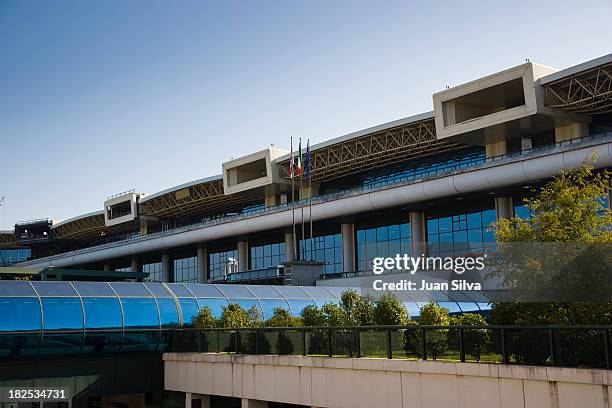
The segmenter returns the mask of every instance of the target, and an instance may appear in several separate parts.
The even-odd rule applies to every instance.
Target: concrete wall
[[[477,363],[455,363],[447,362],[289,356],[258,356],[194,353],[165,353],[165,390],[297,404],[315,407],[343,407],[478,408],[532,408],[609,407],[609,401],[612,396],[612,371],[587,369],[517,366]]]

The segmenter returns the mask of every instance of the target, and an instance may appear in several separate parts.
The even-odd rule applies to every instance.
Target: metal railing
[[[436,326],[412,324],[405,326],[286,327],[282,328],[266,327],[233,329],[159,328],[134,328],[27,331],[0,331],[0,360],[34,359],[80,355],[104,355],[129,352],[191,352],[288,355],[425,360],[511,364],[610,369],[612,364],[610,356],[610,335],[612,325],[522,326],[462,325]]]
[[[430,360],[554,366],[610,369],[610,332],[612,326],[457,326],[426,326],[417,324],[405,326],[312,327],[282,328],[227,329],[182,329],[175,332],[169,350],[173,352],[197,352],[345,357],[367,357],[397,359]]]
[[[485,165],[515,158],[526,158],[533,154],[553,150],[560,147],[570,146],[586,142],[609,138],[612,139],[612,132],[602,132],[566,141],[542,146],[513,153],[496,156],[484,159],[475,159],[474,162],[457,167],[451,167],[433,170],[431,173],[421,174],[417,177],[408,176],[391,179],[387,182],[355,187],[313,197],[311,203],[315,204],[349,197],[356,194],[361,194],[392,186],[406,184],[421,181],[425,178],[442,176],[465,170],[472,170],[478,166]],[[33,261],[47,260],[51,261],[57,258],[61,258],[69,254],[85,253],[94,250],[99,250],[122,244],[185,232],[205,227],[232,222],[255,216],[287,210],[293,207],[299,208],[310,204],[310,200],[306,199],[295,202],[266,207],[258,207],[230,215],[219,216],[215,215],[194,223],[166,229],[144,235],[133,233],[128,236],[106,237],[101,240],[93,241],[83,248],[47,257],[31,259]]]

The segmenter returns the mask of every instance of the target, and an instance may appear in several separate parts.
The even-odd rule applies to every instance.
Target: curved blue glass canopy
[[[339,303],[342,293],[351,288],[333,287],[264,286],[247,285],[135,282],[50,282],[0,281],[0,358],[83,353],[112,353],[122,351],[164,351],[168,343],[167,336],[171,329],[190,326],[201,307],[208,306],[214,315],[219,317],[224,306],[234,302],[245,308],[257,307],[265,319],[272,316],[274,308],[281,307],[298,316],[307,305],[321,306],[326,303]],[[430,302],[436,302],[454,312],[475,312],[489,309],[488,300],[485,296],[474,292],[467,293],[453,292],[452,299],[445,292],[428,292],[409,296],[402,291],[399,295],[413,317],[418,317],[420,306]]]

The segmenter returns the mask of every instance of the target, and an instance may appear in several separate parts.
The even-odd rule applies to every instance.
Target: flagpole
[[[293,260],[297,260],[296,232],[295,215],[295,199],[294,176],[294,169],[293,146],[293,139],[291,136],[291,147],[290,170],[290,175],[292,183],[292,217],[293,235],[292,240],[293,238]]]
[[[300,191],[301,213],[301,230],[302,243],[305,239],[304,215],[303,194],[303,172],[302,170],[303,166],[302,162],[301,141],[300,137],[299,152],[299,158],[300,168],[299,172],[300,180]],[[303,253],[300,258],[304,261],[306,257],[305,254],[305,245],[303,249]]]
[[[307,165],[309,181],[309,208],[310,230],[310,254],[311,260],[314,259],[313,254],[313,246],[314,242],[313,231],[312,206],[312,197],[313,193],[312,188],[312,178],[311,163],[309,143],[309,139],[308,138],[307,147]]]

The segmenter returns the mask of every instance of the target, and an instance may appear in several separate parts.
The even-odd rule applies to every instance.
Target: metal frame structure
[[[430,118],[423,120],[375,132],[359,137],[337,143],[311,151],[311,168],[313,180],[317,182],[329,181],[343,177],[347,175],[429,155],[468,147],[468,145],[437,140],[434,120]],[[289,160],[285,160],[279,163],[283,177],[289,178]]]
[[[106,232],[107,228],[105,226],[104,214],[101,213],[83,217],[70,222],[68,222],[53,228],[53,235],[55,239],[71,239],[92,238],[99,237],[102,232]]]
[[[216,180],[198,184],[185,188],[172,191],[139,204],[139,213],[141,216],[162,217],[171,217],[179,214],[183,217],[230,206],[245,203],[251,201],[250,197],[228,196],[224,195],[223,180]]]
[[[612,63],[603,65],[586,70],[573,75],[567,76],[556,81],[544,85],[545,91],[545,105],[551,108],[557,108],[572,112],[590,114],[602,114],[612,111]]]

